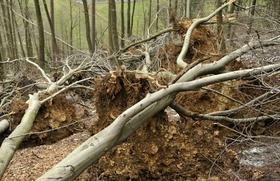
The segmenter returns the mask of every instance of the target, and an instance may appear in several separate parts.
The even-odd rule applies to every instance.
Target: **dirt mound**
[[[26,140],[25,146],[35,144],[35,145],[44,143],[45,144],[55,142],[61,139],[71,135],[75,132],[79,131],[81,124],[74,124],[76,116],[76,109],[73,102],[69,101],[66,94],[62,94],[55,97],[50,101],[42,105],[38,113],[31,132],[36,133],[28,136]],[[21,97],[14,100],[11,105],[11,110],[16,113],[12,115],[12,120],[11,131],[15,129],[18,124],[19,124],[27,106],[26,102],[26,98]],[[65,126],[64,128],[59,128],[63,126]],[[65,125],[70,125],[66,127]]]
[[[117,72],[111,73],[113,74],[108,74],[104,77],[97,78],[96,83],[96,110],[98,114],[99,118],[97,127],[101,129],[111,123],[113,119],[117,117],[121,113],[129,107],[144,98],[151,88],[150,87],[151,81],[145,78],[137,77],[137,74],[130,72],[123,73]]]
[[[192,33],[191,39],[188,52],[186,57],[185,58],[185,62],[189,63],[193,62],[193,61],[203,57],[210,56],[212,57],[219,56],[219,53],[216,44],[216,35],[210,31],[208,27],[206,26],[201,25],[196,28]],[[180,37],[180,43],[174,43],[174,41],[170,43],[165,45],[158,53],[158,57],[160,58],[162,67],[172,71],[176,73],[178,73],[180,69],[176,65],[176,60],[182,48],[185,34],[191,25],[192,21],[186,18],[183,21],[175,23],[174,27],[177,31],[175,36],[178,34]]]
[[[116,147],[100,159],[98,163],[89,170],[89,174],[94,178],[98,177],[105,180],[123,180],[127,179],[144,180],[185,180],[189,179],[194,180],[208,178],[209,171],[214,175],[220,176],[212,178],[215,179],[227,180],[231,176],[223,176],[217,167],[212,168],[214,160],[218,157],[225,145],[224,135],[226,132],[222,134],[222,130],[209,121],[204,121],[198,122],[190,119],[186,120],[178,119],[178,115],[170,110],[166,110],[158,114],[151,119],[148,124],[139,129],[134,135],[130,137],[122,144]],[[121,112],[128,108],[144,97],[146,93],[150,90],[149,80],[142,78],[139,79],[135,74],[130,73],[119,75],[108,75],[99,79],[96,84],[96,109],[100,120],[93,127],[93,132],[95,133],[111,123],[114,117],[118,116]],[[185,102],[184,105],[197,106],[205,106],[203,100],[210,101],[203,92],[198,95],[194,95],[192,100],[198,99],[198,102]],[[226,158],[219,162],[219,166],[226,168],[226,164],[234,164],[234,154],[229,152]],[[213,102],[211,107],[218,104]]]

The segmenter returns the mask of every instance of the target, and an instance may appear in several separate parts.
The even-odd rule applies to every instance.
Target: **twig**
[[[39,102],[41,102],[41,104],[42,104],[56,96],[61,93],[65,91],[73,86],[86,81],[89,80],[94,79],[90,77],[91,78],[86,78],[75,82],[69,85],[64,87],[50,96]]]
[[[147,38],[148,39],[141,40],[137,42],[131,44],[124,48],[119,51],[121,53],[126,51],[130,48],[132,47],[140,44],[151,40],[156,38],[161,35],[169,32],[175,31],[175,29],[173,28],[170,28],[166,29],[152,36]]]

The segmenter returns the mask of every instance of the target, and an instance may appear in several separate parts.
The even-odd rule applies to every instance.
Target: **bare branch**
[[[184,44],[180,53],[178,57],[177,58],[177,65],[183,68],[187,66],[187,63],[184,62],[184,58],[186,55],[188,51],[191,37],[191,35],[194,29],[201,24],[206,22],[210,20],[213,17],[219,12],[226,7],[236,1],[234,0],[230,0],[232,1],[227,2],[217,9],[212,13],[206,17],[196,20],[189,28],[185,36],[184,43]]]
[[[34,62],[30,60],[28,59],[30,58],[26,58],[25,61],[26,61],[37,68],[45,79],[49,82],[47,83],[52,83],[51,79],[49,78],[45,72],[39,65]]]
[[[212,116],[205,114],[194,113],[194,112],[187,110],[183,107],[174,102],[169,106],[173,109],[178,113],[181,115],[195,119],[201,119],[215,121],[225,121],[237,124],[238,123],[243,123],[256,121],[275,120],[280,120],[280,115],[261,116],[257,117],[243,118],[232,118],[225,116]]]

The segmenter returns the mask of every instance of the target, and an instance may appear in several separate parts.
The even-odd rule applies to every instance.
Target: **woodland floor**
[[[171,108],[167,108],[151,118],[149,122],[138,130],[123,143],[114,148],[101,158],[97,163],[86,170],[77,180],[192,180],[196,181],[243,180],[280,180],[280,161],[277,151],[280,147],[279,140],[266,137],[256,139],[249,136],[262,135],[278,137],[280,133],[280,125],[276,122],[261,122],[252,124],[236,125],[224,122],[215,122],[207,120],[197,120],[181,117]],[[28,137],[16,153],[4,176],[4,181],[28,181],[36,179],[64,157],[85,140],[109,124],[123,111],[143,98],[149,92],[154,91],[155,86],[153,81],[134,72],[125,72],[105,75],[96,79],[91,85],[97,90],[93,93],[88,91],[71,91],[57,97],[41,108],[32,130],[33,134]],[[177,95],[176,101],[189,110],[202,113],[229,109],[238,105],[207,90],[199,90],[192,92],[181,93]],[[216,84],[209,87],[241,101],[247,101],[251,98],[259,95],[263,92],[257,89],[259,82],[245,81],[232,81],[221,84]],[[194,32],[194,39],[188,62],[203,56],[203,52],[215,50],[214,42],[209,32],[202,27]],[[25,111],[26,92],[12,104],[11,109],[16,112],[11,130],[17,125]],[[174,60],[182,47],[170,43],[163,49],[169,54],[169,59]],[[159,55],[163,61],[162,66],[178,73],[174,62],[164,61],[164,55]],[[233,69],[239,69],[244,64],[236,63],[226,68]],[[240,117],[252,114],[248,112],[241,112],[236,116]],[[7,133],[0,138],[1,142],[4,137]]]

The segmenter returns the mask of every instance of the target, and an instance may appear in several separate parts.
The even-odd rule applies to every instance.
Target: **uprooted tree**
[[[133,60],[144,56],[145,62],[142,71],[135,71],[127,70],[124,64],[119,69],[110,71],[110,81],[116,81],[121,76],[125,77],[129,74],[133,74],[137,77],[149,80],[156,88],[151,89],[144,98],[127,109],[115,118],[110,125],[106,127],[91,137],[66,157],[40,177],[38,180],[73,180],[83,172],[88,167],[100,159],[100,157],[115,146],[122,143],[140,127],[146,123],[152,117],[169,106],[183,116],[202,119],[218,121],[227,121],[235,124],[266,120],[279,120],[279,112],[258,112],[250,117],[234,117],[233,114],[239,110],[250,106],[268,96],[279,94],[279,85],[271,83],[271,80],[277,80],[279,77],[280,64],[276,63],[269,65],[263,65],[244,69],[236,70],[229,69],[228,66],[237,60],[241,56],[253,50],[262,49],[268,47],[280,45],[280,36],[264,39],[253,39],[249,42],[241,47],[221,57],[208,61],[211,57],[196,58],[192,63],[186,63],[185,58],[190,52],[190,48],[192,39],[195,35],[195,31],[200,28],[204,30],[201,26],[206,23],[219,12],[226,7],[233,4],[234,0],[232,0],[220,7],[208,16],[204,18],[198,19],[191,23],[188,20],[189,25],[186,29],[184,41],[182,48],[178,57],[176,66],[182,68],[181,72],[177,75],[171,72],[165,71],[154,73],[148,70],[151,65],[151,61],[150,57],[154,52],[153,47],[146,42],[155,39],[165,33],[172,31],[179,31],[178,28],[165,30],[156,35],[135,43],[106,58],[106,61],[115,63],[116,60],[120,61],[126,59],[126,51],[133,46],[144,44],[144,50],[142,53],[129,58]],[[89,76],[79,80],[72,80],[73,76],[83,72],[97,72],[100,67],[97,61],[92,61],[86,58],[77,65],[72,65],[68,58],[65,62],[63,67],[64,73],[58,80],[53,81],[42,68],[28,58],[22,59],[36,68],[42,75],[44,82],[39,85],[40,90],[30,95],[27,102],[28,106],[20,123],[3,142],[0,148],[0,176],[3,176],[6,169],[16,150],[30,131],[38,113],[42,105],[52,101],[54,97],[70,89],[77,87],[83,88],[87,87],[83,84],[95,78]],[[206,89],[213,84],[244,78],[255,79],[260,80],[266,88],[266,92],[259,96],[228,110],[220,110],[216,112],[204,113],[197,113],[185,109],[176,102],[176,96],[179,92],[188,91],[195,91],[202,88]],[[0,134],[8,127],[7,120],[3,119],[0,123]],[[160,79],[164,79],[166,83],[161,83]],[[1,104],[1,106],[5,104],[4,100]]]

